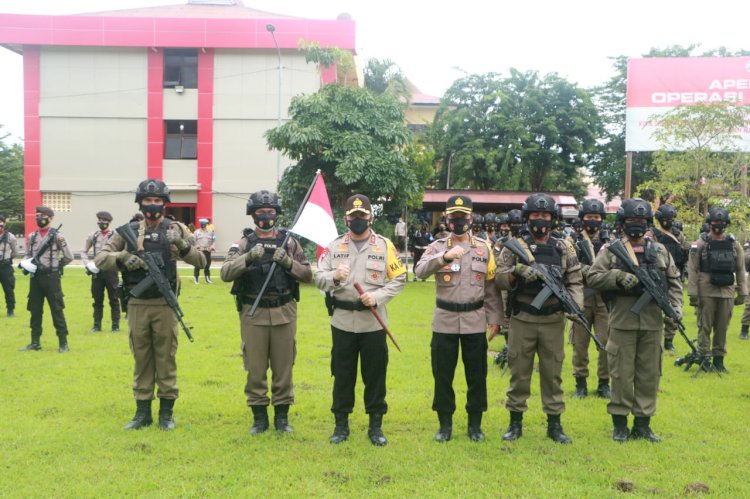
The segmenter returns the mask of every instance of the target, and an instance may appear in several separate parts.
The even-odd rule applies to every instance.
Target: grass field
[[[567,395],[563,424],[574,445],[560,447],[546,438],[536,375],[522,439],[510,444],[500,439],[509,419],[503,404],[508,381],[492,363],[488,379],[490,407],[483,424],[488,440],[479,444],[468,441],[463,411],[456,413],[453,440],[444,446],[431,441],[438,424],[431,409],[432,383],[429,355],[430,324],[434,295],[434,283],[411,282],[389,308],[392,329],[404,353],[391,349],[388,382],[388,411],[383,428],[391,443],[382,449],[372,446],[366,437],[367,419],[361,403],[362,386],[359,382],[350,441],[335,447],[327,442],[332,429],[330,359],[330,330],[321,295],[312,286],[303,287],[297,338],[296,403],[289,414],[296,433],[282,436],[272,431],[252,438],[248,433],[251,417],[243,396],[245,376],[239,351],[238,321],[227,283],[195,286],[185,272],[182,307],[194,328],[195,344],[189,344],[181,333],[178,360],[181,395],[175,407],[176,431],[163,432],[154,427],[132,433],[121,429],[135,411],[131,390],[132,361],[126,333],[90,333],[92,311],[87,278],[81,269],[69,269],[63,279],[71,353],[60,355],[47,309],[41,352],[16,352],[29,341],[28,313],[24,310],[29,278],[17,274],[17,317],[0,317],[0,497],[220,496],[249,497],[260,495],[276,496],[521,497],[614,497],[631,488],[631,495],[683,496],[705,490],[715,497],[750,497],[750,410],[750,343],[738,340],[740,308],[736,308],[729,336],[727,367],[732,373],[721,378],[715,375],[694,377],[673,366],[674,356],[666,354],[657,414],[651,425],[664,441],[657,445],[639,441],[618,445],[611,440],[611,423],[603,400],[591,397],[581,401]],[[461,365],[456,374],[457,404],[462,409],[466,394]],[[563,372],[566,395],[574,389],[568,348]],[[696,330],[693,314],[688,310],[686,322],[691,335]],[[687,346],[677,338],[678,354],[685,354]],[[499,350],[502,339],[490,346]]]

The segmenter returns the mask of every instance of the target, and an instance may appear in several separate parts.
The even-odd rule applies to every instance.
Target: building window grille
[[[71,192],[42,192],[42,204],[56,212],[71,212]]]

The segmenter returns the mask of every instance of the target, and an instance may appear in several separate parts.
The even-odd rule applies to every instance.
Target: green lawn
[[[404,352],[391,349],[388,381],[390,410],[383,423],[390,445],[378,449],[368,442],[359,383],[351,437],[347,443],[335,447],[327,442],[334,425],[330,411],[332,380],[329,369],[330,332],[321,294],[309,285],[302,289],[295,374],[297,402],[289,415],[295,434],[249,436],[251,417],[243,395],[245,376],[239,351],[238,321],[227,283],[195,286],[186,276],[181,304],[194,329],[195,343],[191,345],[181,333],[178,359],[181,396],[175,407],[176,431],[163,433],[154,427],[133,433],[121,430],[135,411],[131,390],[132,361],[126,333],[90,333],[91,313],[88,280],[81,269],[70,269],[63,278],[71,353],[60,355],[47,309],[41,352],[16,352],[29,341],[28,314],[24,307],[29,278],[17,274],[17,317],[0,317],[0,495],[9,497],[210,496],[365,496],[369,495],[445,497],[606,497],[618,495],[623,482],[631,482],[634,495],[682,496],[703,484],[716,497],[750,497],[750,452],[750,373],[748,355],[750,343],[738,340],[740,308],[736,308],[729,339],[727,366],[732,373],[721,378],[715,375],[694,377],[673,366],[674,356],[666,355],[657,415],[651,425],[664,441],[657,445],[642,442],[614,443],[604,401],[593,397],[580,401],[567,397],[567,411],[561,420],[574,445],[560,447],[546,438],[536,375],[522,440],[507,444],[500,438],[509,420],[503,405],[508,380],[491,364],[488,382],[490,407],[485,419],[486,443],[470,443],[463,412],[456,413],[453,441],[443,446],[432,441],[438,423],[431,409],[432,387],[429,354],[430,326],[435,284],[412,281],[389,308],[392,330]],[[458,407],[463,407],[466,391],[460,364],[456,376]],[[566,394],[574,389],[569,350],[563,371]],[[694,315],[688,310],[686,321],[691,335],[695,332]],[[687,346],[677,338],[678,354],[685,354]],[[491,346],[499,350],[502,339]]]

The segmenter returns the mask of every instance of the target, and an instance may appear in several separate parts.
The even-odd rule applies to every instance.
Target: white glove
[[[37,265],[33,264],[31,258],[27,258],[29,259],[25,259],[20,262],[20,266],[25,270],[30,273],[33,274],[35,273],[37,269]]]
[[[100,272],[100,271],[93,262],[88,262],[86,265],[87,270],[91,273],[94,274],[96,274]]]

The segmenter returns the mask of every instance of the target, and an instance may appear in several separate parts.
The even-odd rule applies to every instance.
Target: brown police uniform
[[[41,255],[36,254],[48,235],[50,228],[30,233],[27,240],[26,258],[37,256],[38,263],[36,272],[30,276],[30,280],[27,309],[31,315],[30,322],[32,342],[38,344],[42,333],[43,306],[45,298],[49,305],[53,323],[61,349],[67,346],[67,340],[68,330],[63,310],[65,306],[60,273],[63,267],[73,261],[73,254],[63,235],[59,231],[56,235],[55,240],[48,249]]]
[[[652,299],[637,315],[629,310],[645,291],[640,284],[629,290],[622,289],[617,283],[618,271],[626,271],[623,263],[605,246],[599,253],[587,276],[587,285],[604,293],[609,305],[610,313],[609,321],[610,333],[606,347],[611,384],[611,397],[607,407],[608,413],[615,416],[628,416],[631,412],[635,417],[648,418],[655,414],[657,394],[661,375],[662,353],[663,312]],[[682,310],[682,288],[679,271],[667,249],[659,243],[647,238],[645,246],[631,246],[626,237],[622,241],[629,253],[632,261],[640,266],[647,266],[662,276],[663,284],[668,292],[670,304],[677,310]]]
[[[87,268],[87,273],[91,274],[91,293],[93,300],[93,318],[95,330],[100,330],[103,318],[104,302],[104,294],[106,289],[109,305],[113,332],[119,331],[119,323],[121,314],[118,293],[119,275],[117,270],[106,271],[101,269],[96,273],[91,273]],[[89,265],[89,251],[93,251],[94,260],[115,232],[111,228],[105,231],[98,230],[91,233],[86,238],[81,254],[81,259],[84,266]]]
[[[746,297],[741,320],[741,339],[748,339],[748,331],[750,331],[750,293]],[[746,281],[750,278],[750,257],[750,246],[746,243],[743,249],[744,253],[746,274],[747,274]]]
[[[278,264],[253,316],[250,316],[250,310],[270,270],[273,254],[282,244],[286,235],[284,230],[271,237],[262,237],[262,233],[246,230],[240,242],[233,244],[221,269],[221,277],[224,282],[234,281],[233,293],[238,303],[241,327],[241,349],[247,377],[245,392],[248,406],[287,405],[294,404],[294,392],[292,372],[296,354],[297,301],[299,297],[297,281],[311,282],[312,272],[301,245],[291,237],[284,248],[292,260],[292,267],[287,271]],[[246,263],[245,255],[257,244],[263,244],[265,252],[261,259],[250,264]],[[272,373],[272,401],[268,395],[267,372],[270,366]]]
[[[12,259],[17,251],[17,241],[15,235],[4,229],[0,235],[0,283],[3,289],[5,299],[7,314],[9,317],[13,317],[16,302],[15,297],[15,279]]]
[[[539,312],[530,305],[541,287],[541,281],[525,284],[519,278],[514,288],[508,280],[518,262],[516,256],[505,247],[500,254],[496,281],[501,288],[512,292],[511,304],[512,312],[509,339],[508,363],[511,374],[510,385],[507,392],[506,408],[512,413],[523,413],[528,409],[527,400],[530,395],[530,387],[535,355],[539,357],[540,384],[543,412],[548,415],[554,416],[562,414],[565,409],[563,398],[561,371],[564,358],[564,336],[565,316],[560,302],[553,296],[547,299]],[[566,289],[579,306],[583,305],[583,281],[580,264],[573,246],[564,239],[549,238],[546,244],[535,243],[530,235],[517,238],[536,262],[560,267]]]
[[[682,276],[687,269],[688,259],[688,254],[691,244],[681,232],[677,237],[668,230],[661,229],[653,227],[651,231],[656,241],[664,245],[672,256],[676,265]],[[664,325],[664,339],[671,342],[677,333],[676,325],[672,321],[665,320]]]
[[[133,391],[135,400],[153,400],[156,384],[159,399],[178,399],[176,354],[178,345],[178,328],[176,316],[156,287],[152,286],[139,298],[130,297],[127,307],[130,345],[134,360]],[[176,271],[176,262],[178,258],[191,265],[203,266],[205,262],[203,256],[193,245],[180,252],[166,238],[166,232],[170,226],[181,232],[187,242],[188,229],[180,223],[167,219],[163,219],[154,229],[147,226],[145,221],[133,222],[129,225],[137,235],[138,251],[145,251],[159,255],[165,263],[164,270],[175,293],[179,295],[179,281]],[[145,270],[130,271],[120,268],[116,258],[121,251],[129,251],[123,238],[116,232],[96,256],[94,263],[100,270],[121,270],[126,294],[148,275]]]
[[[715,240],[708,234],[691,244],[688,263],[688,295],[699,299],[698,313],[699,337],[698,345],[701,353],[705,355],[711,354],[715,357],[723,357],[727,356],[726,343],[726,333],[732,316],[735,293],[744,302],[748,292],[744,252],[738,241],[732,236],[727,234],[723,240]],[[713,330],[713,341],[710,339]]]

